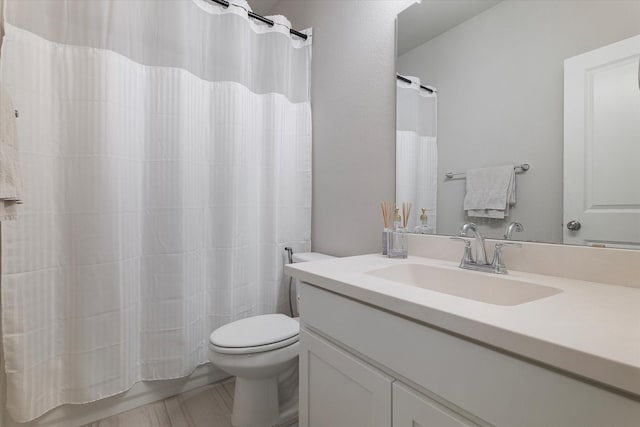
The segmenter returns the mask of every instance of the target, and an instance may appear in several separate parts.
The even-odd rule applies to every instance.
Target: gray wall
[[[312,240],[313,250],[341,256],[377,252],[381,246],[382,220],[379,205],[381,201],[395,199],[395,17],[410,1],[375,1],[280,0],[270,13],[287,15],[295,28],[313,27],[312,94],[313,124],[313,207]]]
[[[562,242],[563,99],[563,60],[570,57],[640,33],[640,1],[557,1],[537,1],[507,0],[402,56],[398,63],[398,72],[420,77],[424,83],[438,87],[438,146],[439,150],[438,197],[438,232],[445,234],[455,234],[460,224],[468,220],[462,209],[465,180],[444,181],[444,173],[448,171],[464,171],[470,168],[513,163],[531,163],[531,169],[525,174],[517,175],[517,205],[506,221],[472,219],[482,225],[489,235],[499,236],[503,233],[505,224],[514,219],[525,224],[526,232],[517,238],[549,242]]]

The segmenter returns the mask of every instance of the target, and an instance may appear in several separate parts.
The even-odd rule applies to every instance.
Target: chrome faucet
[[[467,237],[470,230],[472,232],[476,242],[476,252],[475,263],[481,265],[487,264],[487,259],[484,238],[478,229],[477,225],[473,223],[464,223],[460,229],[459,234],[462,237]]]
[[[465,242],[464,254],[459,265],[460,268],[478,271],[490,272],[498,274],[506,274],[507,270],[502,260],[502,248],[506,246],[521,247],[521,243],[507,242],[497,242],[495,245],[494,257],[492,263],[488,263],[486,259],[486,251],[484,238],[477,228],[477,225],[473,223],[465,223],[460,230],[460,237],[451,237],[451,239],[457,240],[461,240]],[[476,257],[474,258],[471,252],[471,239],[467,238],[468,232],[472,232],[476,243]],[[511,225],[516,223],[511,223],[507,231],[510,234],[515,228],[518,232],[518,225]]]
[[[513,231],[520,232],[524,231],[524,228],[522,224],[516,221],[512,222],[508,225],[504,235],[505,240],[509,240],[511,238]]]

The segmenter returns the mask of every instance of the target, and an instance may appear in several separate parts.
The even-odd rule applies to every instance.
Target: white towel
[[[464,201],[464,208],[468,216],[503,219],[509,215],[509,208],[516,203],[515,169],[513,165],[507,165],[496,167],[473,169],[467,171],[466,176],[466,193]]]
[[[22,190],[22,182],[19,169],[17,146],[16,120],[14,107],[11,99],[4,87],[0,83],[0,221],[4,220],[15,219],[17,216],[16,204],[20,203],[20,199]]]

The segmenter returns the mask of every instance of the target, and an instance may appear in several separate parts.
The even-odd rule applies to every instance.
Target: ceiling
[[[424,0],[419,4],[414,4],[399,14],[398,19],[397,55],[399,56],[415,48],[488,9],[496,5],[502,0]]]

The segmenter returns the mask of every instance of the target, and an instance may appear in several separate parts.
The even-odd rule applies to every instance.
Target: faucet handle
[[[498,242],[495,244],[495,248],[497,249],[501,249],[503,247],[514,247],[521,248],[522,246],[522,244],[517,242],[508,242],[504,241],[506,242]]]
[[[492,264],[494,272],[500,274],[506,274],[507,272],[506,268],[502,260],[502,247],[514,247],[521,248],[523,244],[515,242],[496,242],[495,247],[494,256]]]
[[[465,244],[463,256],[460,263],[460,267],[470,264],[475,262],[472,255],[471,246],[472,239],[467,238],[463,237],[457,237],[453,236],[449,239],[454,240],[463,241]]]
[[[448,237],[452,240],[464,241],[466,247],[470,247],[471,243],[473,240],[473,239],[462,237],[450,236],[452,237]]]

